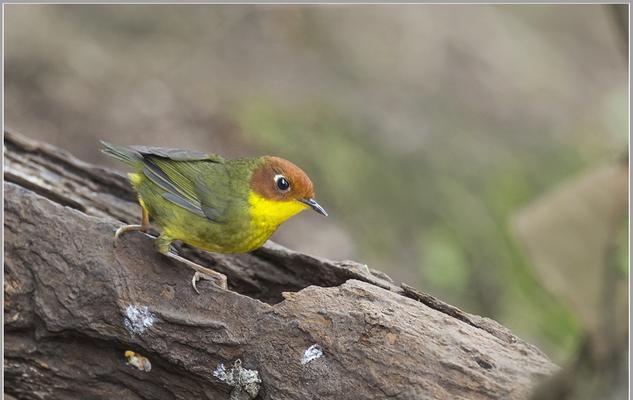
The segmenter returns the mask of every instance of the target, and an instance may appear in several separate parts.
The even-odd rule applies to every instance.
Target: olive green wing
[[[163,198],[199,216],[218,223],[224,223],[230,199],[229,189],[230,185],[225,160],[220,156],[182,149],[172,149],[138,146],[133,149],[143,157],[143,173],[152,182],[164,190]]]

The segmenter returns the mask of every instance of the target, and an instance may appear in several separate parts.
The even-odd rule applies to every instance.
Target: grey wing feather
[[[208,206],[203,205],[202,208],[203,216],[205,216],[209,219],[216,222],[226,222],[223,218],[223,213],[216,208]]]
[[[162,195],[166,200],[170,201],[175,204],[201,217],[206,218],[213,220],[213,218],[209,218],[206,212],[204,212],[197,206],[179,196],[174,194],[170,192],[167,192]]]
[[[193,150],[157,147],[139,146],[131,146],[131,148],[144,156],[154,156],[164,158],[166,158],[177,161],[210,161],[220,163],[224,163],[225,160],[219,155],[205,153]]]

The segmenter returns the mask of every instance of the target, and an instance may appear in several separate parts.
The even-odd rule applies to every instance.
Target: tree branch
[[[558,369],[538,350],[493,321],[469,314],[407,286],[397,286],[385,275],[352,261],[334,262],[298,253],[271,243],[252,253],[234,256],[213,254],[182,246],[181,255],[228,275],[230,291],[223,291],[204,281],[200,282],[201,296],[191,289],[189,270],[156,252],[149,237],[136,232],[124,236],[117,247],[113,247],[113,232],[122,222],[136,222],[140,210],[123,175],[80,161],[60,149],[5,131],[5,391],[18,399],[64,398],[97,399],[252,398],[255,394],[262,399],[382,399],[386,398],[509,399],[525,398],[537,379],[550,375]],[[137,361],[123,355],[128,349],[151,362],[150,371]]]

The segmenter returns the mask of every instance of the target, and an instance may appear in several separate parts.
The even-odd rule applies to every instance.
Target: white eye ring
[[[290,189],[290,182],[282,175],[278,174],[274,176],[274,180],[278,189],[284,192]]]

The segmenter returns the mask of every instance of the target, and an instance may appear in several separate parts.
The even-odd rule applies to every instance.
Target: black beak
[[[324,208],[319,205],[314,199],[299,199],[299,201],[311,207],[314,211],[325,216],[329,216],[328,215]]]

